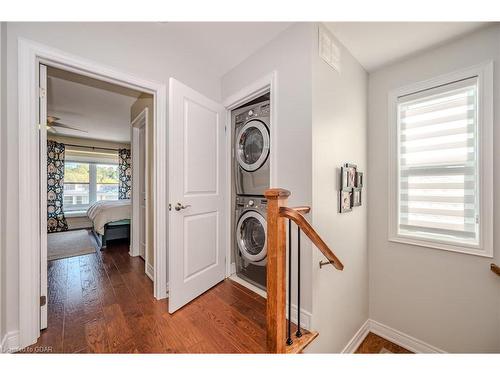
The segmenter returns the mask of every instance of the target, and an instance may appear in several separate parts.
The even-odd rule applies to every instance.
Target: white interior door
[[[139,132],[139,157],[140,161],[139,164],[139,193],[140,197],[139,206],[140,217],[139,250],[139,255],[144,259],[146,259],[146,191],[146,179],[145,175],[146,167],[145,159],[146,153],[145,149],[146,145],[146,136],[145,138],[146,130],[145,121],[144,125],[140,127]]]
[[[172,78],[169,84],[169,190],[171,209],[169,213],[169,242],[168,259],[169,281],[169,312],[172,313],[225,278],[225,207],[224,203],[225,177],[225,112],[222,105],[211,100]]]
[[[39,108],[38,112],[39,134],[39,164],[40,214],[40,304],[40,329],[47,329],[47,307],[48,303],[47,282],[47,131],[46,127],[47,121],[47,66],[40,64],[39,67]]]

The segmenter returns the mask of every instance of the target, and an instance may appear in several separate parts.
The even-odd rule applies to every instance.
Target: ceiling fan
[[[59,122],[60,118],[53,116],[47,116],[47,130],[55,133],[58,131],[54,128],[56,127],[68,129],[81,132],[88,133],[87,131],[72,127]]]

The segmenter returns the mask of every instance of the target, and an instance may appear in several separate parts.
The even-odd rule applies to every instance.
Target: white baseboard
[[[312,329],[311,328],[311,320],[312,314],[308,311],[301,308],[300,320],[301,326],[302,327],[308,330]],[[291,321],[296,324],[297,324],[297,306],[293,303],[291,309],[291,314],[292,316]],[[288,303],[286,307],[288,310]],[[287,313],[288,315],[288,311],[287,309]]]
[[[445,351],[423,341],[383,324],[369,318],[356,333],[343,350],[342,353],[354,353],[359,346],[368,334],[370,332],[371,332],[404,348],[415,353],[446,353]]]
[[[235,274],[229,277],[232,280],[247,288],[263,297],[263,298],[267,298],[267,293],[261,289],[246,281],[242,279]],[[311,320],[312,314],[308,311],[301,308],[301,316],[300,314],[301,327],[309,330],[311,327]],[[294,304],[292,304],[291,313],[292,317],[291,319],[293,323],[297,324],[297,306]],[[287,315],[288,313],[288,303],[286,306]]]
[[[20,347],[19,346],[19,331],[13,331],[6,333],[2,339],[0,345],[0,353],[12,353],[18,351]]]
[[[344,348],[341,352],[342,353],[354,353],[358,347],[359,347],[370,331],[369,326],[369,320],[367,320],[359,329]]]
[[[230,266],[230,275],[232,275],[236,273],[236,267],[235,262],[232,262]]]
[[[153,281],[154,281],[154,267],[150,264],[146,264],[146,267],[145,272],[148,277]]]

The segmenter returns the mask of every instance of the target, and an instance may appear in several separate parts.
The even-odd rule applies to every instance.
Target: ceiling
[[[188,56],[203,56],[203,64],[217,76],[221,77],[248,57],[273,39],[292,24],[292,22],[160,22],[155,25],[159,31],[156,35],[161,35],[162,42],[173,45],[182,54]]]
[[[56,127],[57,135],[96,139],[124,143],[130,142],[130,110],[132,105],[141,94],[141,92],[58,69],[48,67],[48,115],[59,117],[58,122],[86,131],[87,133]]]
[[[484,22],[329,22],[324,23],[330,30],[361,64],[369,73],[383,66],[406,57],[423,50],[437,45],[488,24]]]
[[[221,77],[274,38],[293,23],[286,22],[156,22],[154,23],[134,23],[126,25],[137,32],[136,38],[141,42],[148,39],[151,44],[162,45],[169,45],[173,52],[171,59],[188,59],[197,58],[209,74]],[[57,128],[57,135],[96,139],[124,143],[130,142],[130,107],[141,93],[136,91],[69,72],[48,67],[48,115],[59,117],[61,123],[87,131],[86,133],[61,128]],[[131,46],[136,42],[132,40]]]

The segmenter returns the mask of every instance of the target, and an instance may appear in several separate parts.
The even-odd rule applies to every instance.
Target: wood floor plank
[[[87,346],[86,347],[86,352],[93,353],[109,353],[109,345],[107,336],[106,331],[106,324],[104,318],[101,317],[96,319],[89,322],[85,323],[85,330]]]
[[[377,354],[381,353],[404,354],[412,354],[412,352],[398,345],[375,334],[370,332],[360,345],[355,352],[357,354]]]
[[[104,315],[110,351],[114,353],[130,353],[135,352],[135,344],[133,334],[119,305],[117,304],[104,307]]]

